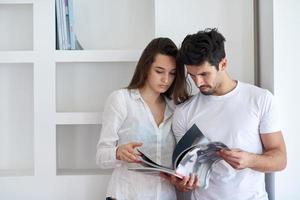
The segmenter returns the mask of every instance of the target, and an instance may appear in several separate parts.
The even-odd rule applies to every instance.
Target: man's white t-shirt
[[[230,92],[222,96],[206,95],[199,93],[183,104],[178,106],[175,111],[173,121],[173,129],[177,142],[192,125],[196,124],[206,137],[211,141],[217,141],[222,142],[230,148],[238,148],[251,153],[261,154],[263,151],[260,134],[272,133],[280,130],[276,115],[277,117],[273,96],[269,91],[255,86],[238,81],[237,86]],[[236,170],[223,160],[214,165],[210,176],[209,187],[205,189],[196,188],[192,193],[192,199],[203,200],[264,200],[268,199],[265,189],[264,173],[250,169]]]

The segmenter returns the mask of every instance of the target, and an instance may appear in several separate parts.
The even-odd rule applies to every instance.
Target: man
[[[192,199],[203,200],[243,200],[247,199],[256,200],[267,200],[268,196],[265,190],[264,172],[269,172],[283,170],[286,166],[286,152],[284,140],[276,118],[276,109],[274,103],[273,95],[268,91],[252,85],[231,79],[227,73],[227,60],[225,54],[224,46],[225,38],[215,29],[207,29],[194,34],[186,36],[179,52],[179,59],[186,67],[188,74],[200,91],[199,93],[180,105],[179,105],[174,114],[173,123],[173,129],[177,142],[181,138],[186,131],[195,123],[209,140],[222,142],[228,146],[231,150],[222,150],[217,154],[224,159],[214,165],[210,176],[209,187],[206,189],[197,188],[197,177],[193,175],[182,180],[171,177],[171,181],[180,191],[192,191]]]

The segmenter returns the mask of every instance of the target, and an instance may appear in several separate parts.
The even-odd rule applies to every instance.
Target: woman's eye
[[[155,71],[160,74],[164,72],[162,71]]]

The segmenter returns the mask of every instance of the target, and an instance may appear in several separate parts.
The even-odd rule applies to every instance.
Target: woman
[[[172,200],[176,199],[175,190],[173,186],[166,180],[157,175],[152,175],[145,173],[128,170],[128,167],[139,166],[139,160],[136,148],[143,148],[152,155],[152,159],[158,163],[164,165],[171,166],[171,157],[175,143],[174,137],[171,130],[171,124],[173,111],[174,107],[171,101],[173,94],[173,89],[175,84],[184,85],[184,72],[176,69],[176,55],[178,50],[175,44],[169,38],[158,38],[151,41],[144,50],[138,63],[134,74],[129,86],[125,89],[121,89],[114,92],[108,97],[103,116],[101,136],[97,146],[97,164],[102,168],[114,168],[108,187],[107,195],[107,199],[128,200],[156,200],[154,199]],[[176,91],[178,96],[184,96],[186,92],[183,86],[181,90]]]

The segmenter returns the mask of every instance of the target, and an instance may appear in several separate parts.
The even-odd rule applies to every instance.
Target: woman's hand
[[[198,182],[198,178],[196,174],[192,174],[189,176],[183,177],[183,179],[180,179],[172,175],[167,175],[163,173],[160,173],[160,175],[161,177],[166,179],[172,183],[179,191],[186,192],[192,190],[193,190],[198,187],[199,187]]]
[[[118,146],[118,147],[116,151],[116,157],[119,161],[120,160],[130,163],[135,163],[139,162],[138,156],[141,155],[135,151],[135,148],[143,145],[141,144],[143,143],[134,142],[130,142],[132,143],[125,144]]]

